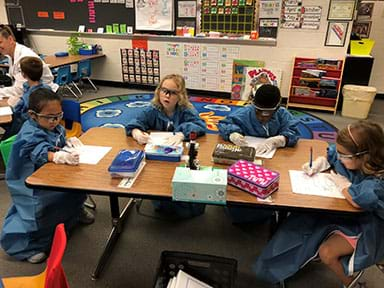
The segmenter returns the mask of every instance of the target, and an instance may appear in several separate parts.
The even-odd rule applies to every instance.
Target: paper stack
[[[167,288],[213,288],[213,286],[211,286],[195,278],[181,270],[179,270],[177,276],[174,277],[170,279],[168,283]]]

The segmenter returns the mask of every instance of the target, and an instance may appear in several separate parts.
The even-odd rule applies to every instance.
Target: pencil
[[[311,145],[310,150],[310,154],[309,167],[312,168],[313,156],[313,148]]]

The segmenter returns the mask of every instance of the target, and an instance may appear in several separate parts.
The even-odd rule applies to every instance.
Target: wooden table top
[[[73,64],[83,60],[90,59],[94,59],[104,57],[106,56],[103,54],[94,54],[92,55],[70,55],[62,57],[57,57],[54,55],[49,55],[44,57],[44,62],[49,65],[50,68],[55,68],[61,66]]]
[[[170,198],[172,193],[171,181],[176,167],[181,163],[170,162],[146,160],[147,164],[130,189],[117,188],[121,179],[112,179],[108,172],[108,168],[114,158],[121,149],[143,149],[142,145],[137,144],[131,137],[126,137],[124,128],[100,128],[92,128],[82,135],[81,139],[86,145],[112,146],[111,151],[96,165],[81,164],[77,166],[59,165],[48,163],[33,173],[25,182],[30,186],[35,186],[48,189],[53,188],[64,190],[70,190],[75,189],[84,190],[91,194],[102,194],[107,195],[111,193],[124,197],[135,197],[139,198],[162,197]],[[317,209],[344,212],[359,212],[344,199],[295,194],[292,192],[288,170],[294,169],[300,170],[302,164],[308,161],[310,147],[313,147],[314,157],[326,154],[327,143],[319,140],[313,140],[301,139],[294,148],[278,149],[273,159],[264,160],[263,166],[280,172],[280,183],[279,190],[272,194],[272,203],[258,201],[255,196],[228,185],[227,190],[227,202],[254,205],[267,205],[280,208]],[[209,134],[197,139],[200,146],[198,155],[201,165],[226,168],[229,166],[214,164],[211,160],[211,154],[217,142],[224,142],[219,135]]]
[[[0,116],[0,124],[4,124],[9,123],[12,121],[12,115],[8,115],[6,116]],[[4,107],[9,106],[7,100],[8,99],[0,99],[0,107]]]

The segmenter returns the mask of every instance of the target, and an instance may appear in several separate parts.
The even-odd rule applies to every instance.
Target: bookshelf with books
[[[320,58],[307,58],[295,57],[294,64],[287,106],[288,108],[292,107],[312,109],[330,111],[336,113],[344,61],[340,60]]]

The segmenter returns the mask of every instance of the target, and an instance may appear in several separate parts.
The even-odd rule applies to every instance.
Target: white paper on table
[[[156,145],[162,145],[166,143],[169,137],[175,136],[173,132],[151,132],[150,134],[150,138],[149,143]],[[177,146],[182,146],[182,143],[179,143],[181,144]]]
[[[98,146],[88,145],[84,145],[79,149],[75,149],[80,155],[79,163],[84,164],[97,164],[112,148],[113,147]],[[72,149],[69,149],[65,148],[66,151],[71,151]]]
[[[247,147],[248,146],[256,148],[259,144],[261,144],[265,142],[267,138],[256,137],[250,136],[245,136],[245,139],[248,143]],[[276,149],[274,149],[270,151],[271,152],[261,154],[257,154],[255,155],[256,157],[265,158],[271,159],[274,155],[276,151]]]
[[[175,288],[213,288],[213,287],[195,278],[181,270],[179,270],[177,275],[176,278],[176,284]]]
[[[0,107],[0,116],[5,116],[12,115],[13,113],[13,112],[10,106],[6,106],[4,107]]]
[[[290,179],[291,181],[291,185],[293,193],[309,195],[313,195],[320,196],[337,198],[341,199],[345,199],[344,195],[333,181],[327,177],[326,173],[319,173],[309,176],[302,171],[293,170],[289,170]]]

